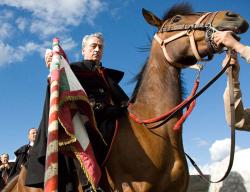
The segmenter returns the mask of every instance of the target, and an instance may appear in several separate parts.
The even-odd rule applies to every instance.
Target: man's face
[[[82,53],[84,57],[85,60],[93,60],[97,62],[100,62],[102,58],[103,52],[103,44],[102,40],[96,37],[90,37],[87,41],[84,48],[82,49]]]
[[[8,162],[9,158],[8,155],[4,154],[1,156],[1,160],[3,164],[9,163]]]
[[[36,137],[37,131],[36,129],[32,129],[29,131],[28,138],[30,142],[34,142]]]

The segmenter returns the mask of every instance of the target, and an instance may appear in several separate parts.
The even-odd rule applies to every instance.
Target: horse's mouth
[[[231,26],[233,25],[228,26],[230,25],[226,26],[228,25],[222,26],[224,25],[216,27],[216,29],[218,29],[220,31],[232,31],[236,34],[240,34],[244,33],[248,30],[249,26],[250,25],[246,22],[243,22],[242,24],[238,26]]]
[[[236,27],[235,28],[229,27],[218,27],[216,28],[220,31],[231,31],[236,34],[241,34],[245,32],[241,32],[243,31]]]

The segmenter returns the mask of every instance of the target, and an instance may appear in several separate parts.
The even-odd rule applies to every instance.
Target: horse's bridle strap
[[[191,48],[195,57],[197,60],[198,61],[202,61],[202,59],[199,54],[198,51],[195,40],[194,35],[194,31],[197,30],[207,30],[211,25],[214,19],[218,12],[212,13],[212,16],[210,11],[200,17],[194,24],[190,25],[185,25],[167,26],[163,26],[162,29],[160,29],[158,33],[169,32],[178,31],[182,30],[182,32],[176,34],[164,40],[163,40],[156,34],[154,35],[154,39],[160,44],[163,51],[164,55],[166,59],[169,63],[173,63],[174,61],[169,55],[167,52],[166,47],[166,46],[168,43],[181,37],[187,35],[189,36]],[[211,15],[209,21],[203,24],[202,22],[208,15]]]
[[[197,48],[194,37],[194,30],[193,30],[188,33],[188,34],[190,42],[191,48],[195,57],[198,61],[201,61],[202,59],[199,54]]]
[[[163,51],[164,55],[168,62],[172,63],[174,62],[172,58],[171,58],[167,52],[166,48],[166,44],[167,44],[172,41],[177,39],[187,34],[187,31],[183,31],[175,35],[170,37],[167,39],[163,40],[156,34],[154,35],[154,39],[159,43]]]
[[[187,25],[183,24],[184,25],[169,26],[165,26],[158,32],[164,33],[162,32],[167,32],[188,30],[200,30],[198,29],[202,30],[206,29],[209,24],[204,23],[206,24],[200,23],[210,14],[212,13],[210,12],[209,12],[205,14],[200,17],[195,23],[191,25]]]
[[[164,32],[182,31],[185,30],[194,30],[192,29],[198,30],[202,30],[204,29],[209,25],[201,23],[199,24],[186,25],[182,24],[184,25],[170,26],[164,26],[159,32],[163,33]]]

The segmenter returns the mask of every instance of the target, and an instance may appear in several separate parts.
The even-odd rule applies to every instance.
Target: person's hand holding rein
[[[240,53],[242,52],[245,46],[246,45],[241,44],[239,41],[234,38],[233,33],[232,31],[218,31],[214,33],[213,38],[214,42],[219,46],[224,46],[237,52]]]
[[[228,63],[225,63],[229,60],[228,59],[230,56],[229,54],[231,54],[230,66],[231,64],[232,66],[232,74],[233,82],[238,82],[239,74],[240,66],[238,62],[238,60],[237,53],[234,51],[227,51],[227,54],[225,58],[222,63],[222,67]],[[228,69],[226,72],[227,76],[228,74]]]

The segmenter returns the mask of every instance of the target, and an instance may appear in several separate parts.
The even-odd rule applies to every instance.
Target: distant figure
[[[247,165],[250,159],[250,148],[246,148],[235,152],[234,161],[234,163],[231,171],[229,175],[223,182],[215,183],[210,183],[209,189],[208,192],[249,192],[250,190],[250,167],[248,166]],[[215,161],[211,164],[210,169],[210,180],[215,181],[221,178],[228,165],[229,158],[228,156],[223,159],[224,160]]]
[[[5,153],[1,155],[1,159],[0,170],[1,187],[5,185],[6,184],[10,173],[11,167],[9,163],[9,155],[6,153]]]
[[[240,173],[236,172],[232,171],[234,172],[231,172],[229,176],[227,177],[223,183],[222,187],[220,188],[219,192],[230,192],[234,191],[237,192],[247,192],[247,191],[244,185],[244,180]]]
[[[11,170],[9,175],[9,179],[13,178],[15,175],[19,174],[22,167],[26,162],[28,158],[29,154],[30,151],[33,145],[36,138],[37,130],[36,128],[30,128],[28,132],[28,137],[29,143],[25,145],[22,146],[14,152],[16,156],[16,160]]]

